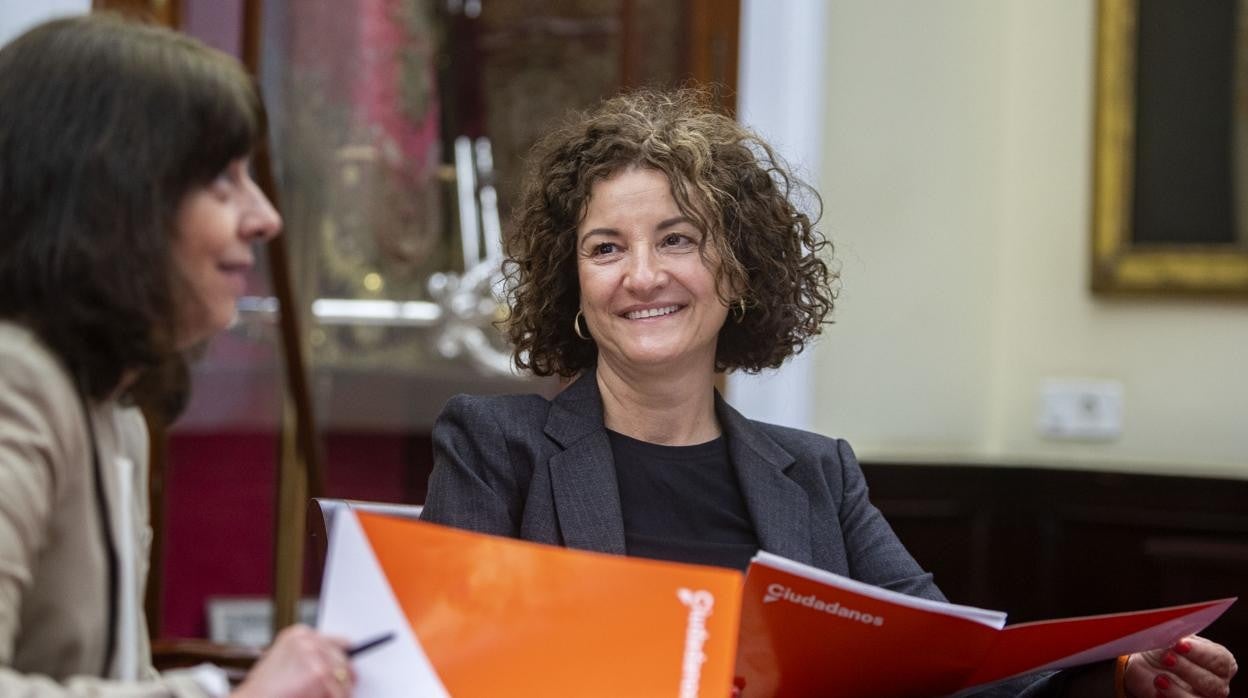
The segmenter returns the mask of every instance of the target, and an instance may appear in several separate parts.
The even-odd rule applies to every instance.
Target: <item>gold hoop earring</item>
[[[742,323],[747,311],[745,298],[743,297],[738,299],[738,301],[735,305],[734,309],[734,319],[737,324]]]
[[[587,341],[591,338],[581,332],[580,323],[582,315],[582,311],[578,309],[573,321],[574,333],[581,339]]]

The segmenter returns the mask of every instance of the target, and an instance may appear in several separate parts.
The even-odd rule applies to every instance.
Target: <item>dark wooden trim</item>
[[[621,0],[618,11],[619,24],[620,28],[619,89],[628,89],[638,87],[640,83],[638,67],[644,38],[638,34],[635,16],[636,8],[634,0]]]
[[[200,639],[181,639],[175,640],[161,639],[153,641],[152,646],[153,667],[160,671],[191,667],[205,662],[209,662],[223,669],[232,684],[239,684],[253,665],[260,659],[260,649],[230,645],[223,645]]]
[[[97,11],[109,11],[176,29],[181,27],[182,9],[182,0],[92,0],[92,10]]]
[[[740,0],[691,0],[689,12],[690,50],[689,61],[690,73],[696,82],[715,87],[723,109],[730,114],[736,114],[737,77],[739,62]]]
[[[928,465],[875,463],[863,466],[874,502],[921,565],[935,574],[937,582],[952,601],[1007,611],[1012,622],[1139,609],[1241,595],[1248,590],[1248,480],[1240,480],[996,466]],[[1243,657],[1248,651],[1248,602],[1234,606],[1205,633]],[[1237,694],[1248,692],[1245,684]]]
[[[310,497],[322,496],[325,481],[323,448],[317,432],[302,336],[300,310],[297,302],[286,236],[275,237],[267,246],[272,286],[280,304],[279,325],[287,391],[294,404],[297,424],[297,438],[300,455],[308,469]],[[243,52],[244,62],[253,76],[259,80],[262,45],[262,27],[263,3],[259,0],[246,0],[243,30]],[[271,150],[267,136],[258,144],[252,156],[252,165],[258,184],[277,210],[281,210],[279,193],[273,173]]]
[[[279,303],[279,326],[286,385],[286,411],[284,415],[275,509],[274,598],[274,632],[295,622],[302,580],[304,535],[303,531],[305,498],[323,496],[325,480],[323,449],[317,434],[300,322],[300,308],[296,300],[292,270],[285,236],[278,236],[268,244],[268,255],[271,283]],[[259,82],[263,32],[263,3],[259,0],[245,0],[243,28],[243,60],[250,73]],[[280,212],[280,198],[273,172],[271,151],[267,136],[257,146],[252,156],[252,164],[257,184]]]

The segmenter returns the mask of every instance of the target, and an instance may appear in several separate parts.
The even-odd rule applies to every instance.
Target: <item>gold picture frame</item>
[[[1133,215],[1136,153],[1137,57],[1140,0],[1099,0],[1096,54],[1095,156],[1092,237],[1092,286],[1094,293],[1118,295],[1145,294],[1248,296],[1248,240],[1241,231],[1237,242],[1226,244],[1197,244],[1173,241],[1141,243],[1135,239]],[[1232,42],[1246,44],[1242,17]],[[1248,185],[1237,192],[1231,188],[1232,199],[1248,198]],[[1238,112],[1232,116],[1243,124],[1248,115]],[[1248,210],[1240,201],[1235,211]],[[1232,72],[1233,77],[1242,70],[1237,67]]]

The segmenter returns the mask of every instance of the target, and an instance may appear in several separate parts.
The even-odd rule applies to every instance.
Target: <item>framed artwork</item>
[[[1099,0],[1098,13],[1092,252],[1092,288],[1097,294],[1194,294],[1248,297],[1248,0],[1221,0],[1193,3],[1164,0]]]

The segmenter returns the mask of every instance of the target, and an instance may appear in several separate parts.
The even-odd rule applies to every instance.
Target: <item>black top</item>
[[[735,470],[729,458],[726,441],[722,436],[706,443],[689,446],[670,446],[648,443],[608,430],[622,509],[627,552],[630,556],[719,566],[744,570],[759,547],[754,525],[748,512]]]

